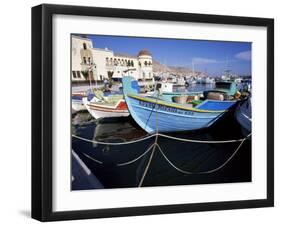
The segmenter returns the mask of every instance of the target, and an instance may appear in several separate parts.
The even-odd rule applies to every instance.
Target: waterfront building
[[[88,38],[75,35],[72,35],[72,81],[82,82],[91,79],[96,81],[100,81],[111,78],[116,79],[122,78],[123,72],[128,69],[133,69],[128,72],[133,78],[144,81],[153,79],[153,64],[152,57],[151,53],[147,50],[142,50],[135,56],[131,56],[116,54],[111,50],[107,48],[102,49],[94,47],[94,43]]]

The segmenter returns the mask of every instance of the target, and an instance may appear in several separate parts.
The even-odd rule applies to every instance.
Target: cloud
[[[242,51],[244,52],[240,52],[235,55],[235,58],[241,60],[250,61],[251,59],[251,51]]]
[[[211,64],[218,63],[220,62],[214,59],[208,58],[204,58],[196,57],[192,59],[192,62],[195,64]]]

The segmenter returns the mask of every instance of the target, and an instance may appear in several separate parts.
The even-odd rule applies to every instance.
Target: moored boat
[[[185,103],[178,103],[166,100],[161,98],[161,93],[157,96],[149,96],[141,95],[138,91],[138,84],[132,77],[124,76],[123,79],[123,91],[128,108],[133,119],[137,122],[139,126],[149,133],[182,131],[195,130],[209,127],[214,123],[231,107],[237,102],[235,101],[224,101],[212,100],[196,101],[192,98],[186,97],[186,100],[190,99],[190,101]]]
[[[91,100],[89,101],[86,96],[82,99],[84,104],[84,105],[90,114],[96,119],[104,118],[117,117],[125,117],[129,116],[129,112],[126,104],[124,98],[123,100],[123,95],[112,95],[105,97],[104,97],[100,94],[95,93],[95,97]]]
[[[235,117],[237,121],[238,121],[242,128],[242,132],[244,135],[248,135],[251,131],[252,123],[252,118],[251,101],[251,97],[248,98],[238,104],[235,111]]]

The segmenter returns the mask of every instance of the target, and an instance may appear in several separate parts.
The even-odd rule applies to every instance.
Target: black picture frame
[[[269,207],[274,205],[274,19],[260,18],[194,14],[186,13],[151,11],[124,9],[75,6],[55,5],[43,4],[32,8],[32,218],[42,221],[68,220],[92,218],[118,217],[125,216],[176,213],[185,212],[235,209],[265,207]],[[235,25],[260,26],[267,28],[267,140],[267,195],[266,199],[249,200],[185,204],[175,204],[155,206],[85,210],[79,210],[56,212],[52,211],[52,188],[53,184],[52,177],[52,100],[53,96],[52,79],[52,19],[54,14],[92,16],[117,18],[146,19],[168,21],[173,21]]]

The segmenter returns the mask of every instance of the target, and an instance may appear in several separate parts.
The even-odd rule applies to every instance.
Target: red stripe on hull
[[[87,105],[91,108],[94,108],[98,110],[103,110],[118,111],[128,111],[128,108],[125,102],[126,101],[121,101],[117,106],[116,108],[112,108],[108,107],[95,104],[89,104]]]

